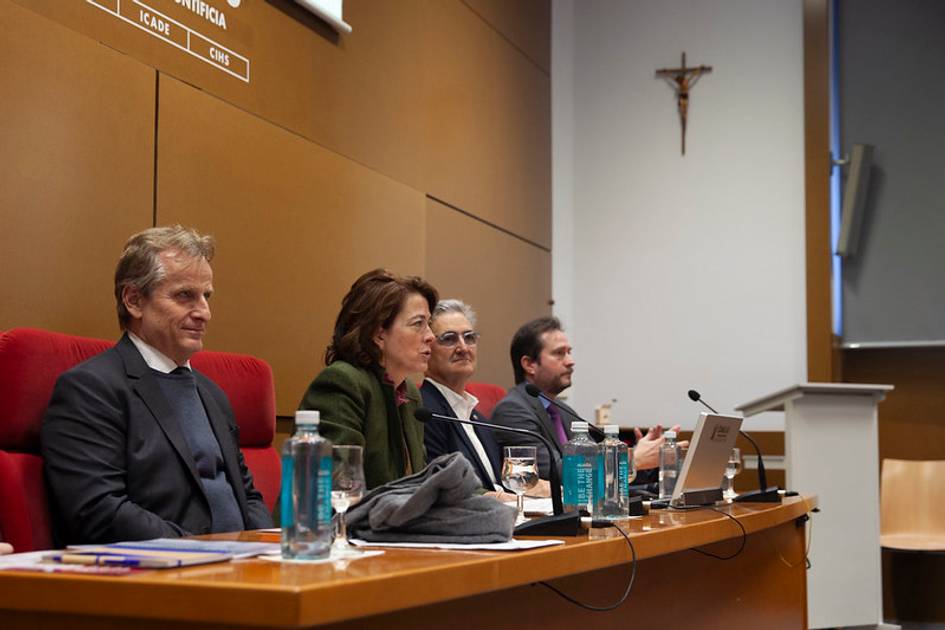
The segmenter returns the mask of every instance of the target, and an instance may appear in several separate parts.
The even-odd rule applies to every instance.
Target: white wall
[[[553,284],[556,314],[563,318],[575,349],[577,368],[569,398],[581,414],[591,414],[595,405],[616,397],[615,420],[624,425],[678,422],[691,429],[700,410],[685,395],[693,387],[721,411],[806,378],[804,266],[802,7],[800,0],[579,0],[554,0],[552,77],[553,127]],[[680,156],[680,127],[673,88],[653,74],[658,67],[678,66],[683,50],[689,65],[708,64],[714,68],[691,91],[686,156]],[[783,429],[783,419],[777,414],[749,422],[752,429]]]

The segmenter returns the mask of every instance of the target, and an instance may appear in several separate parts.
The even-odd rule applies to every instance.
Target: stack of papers
[[[141,568],[173,568],[227,561],[233,558],[230,554],[180,551],[145,550],[139,549],[114,549],[106,546],[78,550],[74,550],[51,554],[46,558],[58,562],[68,564],[93,565],[116,567]]]
[[[226,561],[236,558],[244,558],[272,552],[279,549],[279,545],[271,543],[252,543],[233,541],[208,541],[168,538],[145,541],[124,542],[105,545],[85,545],[71,546],[67,550],[51,554],[46,557],[59,563],[139,568],[171,568],[213,563]]]

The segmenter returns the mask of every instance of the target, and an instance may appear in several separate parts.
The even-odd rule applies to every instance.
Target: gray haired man
[[[124,333],[117,345],[62,374],[57,382],[42,427],[42,448],[51,498],[55,538],[59,544],[100,543],[270,527],[271,519],[238,447],[238,430],[229,401],[223,391],[208,378],[190,368],[190,357],[200,350],[211,317],[209,300],[213,292],[213,238],[179,226],[146,229],[128,239],[115,272],[115,294],[119,323]]]

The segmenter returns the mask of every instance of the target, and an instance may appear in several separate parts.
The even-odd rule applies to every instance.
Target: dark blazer
[[[472,464],[483,488],[492,490],[493,486],[485,467],[462,425],[435,420],[431,420],[424,426],[424,440],[428,461],[446,453],[459,452]],[[477,426],[473,428],[483,447],[489,460],[494,477],[501,484],[502,451],[493,437],[491,429]],[[436,386],[425,380],[420,389],[424,406],[434,413],[451,417],[457,417],[450,404]],[[490,421],[474,410],[471,419],[482,422]]]
[[[423,424],[413,416],[420,403],[420,393],[408,377],[406,384],[407,402],[396,406],[394,386],[384,381],[381,367],[363,368],[338,360],[323,369],[311,384],[304,395],[299,408],[305,410],[317,409],[320,413],[319,433],[335,444],[363,446],[363,465],[367,488],[371,489],[407,475],[409,460],[411,474],[418,472],[426,466]]]
[[[186,440],[155,375],[126,334],[115,346],[62,374],[57,382],[41,428],[42,448],[54,522],[55,539],[58,544],[98,543],[211,533],[211,511]],[[228,398],[220,388],[201,373],[194,371],[198,390],[223,456],[226,475],[233,489],[247,530],[272,526],[272,520],[240,452],[238,430]]]
[[[531,396],[525,391],[525,381],[513,387],[494,409],[492,419],[493,423],[539,432],[555,446],[554,458],[560,472],[561,447],[556,436],[553,421],[539,399]],[[549,479],[549,460],[547,449],[538,439],[516,433],[497,431],[494,436],[500,447],[520,445],[532,445],[537,447],[537,452],[540,478]],[[568,439],[572,438],[571,422],[579,420],[577,414],[569,407],[559,401],[561,415]]]

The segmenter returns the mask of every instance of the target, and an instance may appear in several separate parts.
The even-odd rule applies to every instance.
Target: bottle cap
[[[675,439],[677,436],[676,432],[671,430],[666,430],[668,431],[664,431],[664,436],[669,439]]]
[[[610,435],[619,435],[619,426],[614,424],[608,424],[603,427],[605,434]]]
[[[297,425],[318,425],[320,421],[320,412],[317,410],[298,410],[295,414],[295,421]]]
[[[588,432],[588,423],[581,421],[573,421],[571,424],[571,428],[572,432]]]

